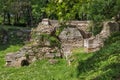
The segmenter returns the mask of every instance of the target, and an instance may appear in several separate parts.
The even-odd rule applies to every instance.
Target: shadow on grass
[[[28,31],[25,29],[23,34],[20,36],[17,35],[17,32],[22,32],[20,29],[12,28],[6,30],[5,29],[3,30],[4,29],[0,30],[0,32],[2,36],[0,38],[0,51],[2,51],[8,48],[9,46],[14,45],[24,45],[25,43],[25,41],[29,41],[30,37],[30,32],[26,32]],[[5,43],[3,43],[3,36],[7,36],[7,40],[6,38],[7,42]],[[4,35],[4,33],[5,33],[5,34]],[[24,35],[24,33],[25,33],[25,34]]]

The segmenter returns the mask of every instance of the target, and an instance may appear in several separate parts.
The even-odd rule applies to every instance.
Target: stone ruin
[[[91,38],[84,39],[84,47],[86,52],[94,52],[100,50],[100,48],[104,46],[104,42],[111,34],[112,33],[118,31],[119,31],[119,24],[117,22],[113,21],[106,21],[108,22],[104,22],[103,28],[101,32],[95,36],[89,37]]]
[[[43,19],[41,23],[39,23],[38,27],[34,29],[31,30],[32,37],[30,41],[31,41],[31,44],[26,45],[18,51],[15,53],[8,53],[6,56],[6,66],[23,66],[28,65],[36,60],[40,59],[40,60],[45,58],[49,59],[50,63],[56,63],[57,61],[52,60],[55,58],[65,57],[67,60],[72,53],[71,51],[76,48],[83,47],[84,47],[86,53],[87,52],[94,52],[98,50],[102,47],[104,46],[104,41],[110,36],[112,32],[119,31],[119,25],[117,22],[113,21],[109,21],[104,23],[103,29],[100,33],[95,36],[92,36],[87,30],[88,27],[90,22],[88,21],[72,21],[68,23],[67,22],[67,26],[63,28],[63,29],[58,36],[55,35],[56,31],[60,28],[60,25],[58,21],[56,20]],[[60,42],[61,46],[62,47],[60,47],[56,45],[53,46],[48,38],[48,37],[48,35],[53,37],[54,36],[57,41]],[[53,43],[57,44],[59,43],[55,42]],[[47,36],[45,39],[44,36],[46,36]],[[41,36],[42,34],[43,36]]]
[[[30,42],[31,40],[31,44],[26,45],[18,51],[15,53],[8,53],[6,56],[6,66],[24,66],[28,65],[38,59],[51,58],[60,57],[61,55],[60,56],[60,51],[57,46],[52,47],[50,44],[50,42],[46,39],[47,40],[42,40],[41,34],[45,34],[44,33],[49,35],[53,31],[53,27],[52,26],[45,23],[45,24],[42,22],[41,22],[38,27],[32,30],[31,33],[31,34],[35,36],[32,38],[31,38]]]
[[[44,34],[47,35],[54,36],[56,31],[60,26],[59,22],[56,20],[43,19],[41,23],[39,23],[38,27],[34,29],[31,30],[31,35],[32,33],[33,38],[31,38],[31,44],[26,45],[18,51],[15,53],[8,53],[6,56],[6,66],[23,66],[28,65],[38,59],[45,59],[43,58],[53,59],[57,57],[59,58],[61,57],[65,57],[67,58],[70,54],[71,56],[71,50],[75,48],[82,47],[83,47],[84,43],[84,39],[91,37],[91,34],[87,32],[87,28],[89,24],[89,21],[73,21],[69,22],[69,25],[63,29],[61,33],[59,34],[61,35],[55,36],[58,41],[60,42],[61,46],[61,48],[59,48],[59,47],[55,45],[56,46],[51,46],[51,44],[49,40],[47,38],[43,39],[43,36],[40,35]],[[53,61],[53,62],[55,61],[51,60],[49,61]]]
[[[73,26],[67,26],[67,27],[63,29],[64,30],[60,33],[59,37],[61,41],[61,48],[63,51],[65,58],[66,58],[72,54],[72,52],[71,51],[76,48],[83,47],[84,36],[83,38],[84,34],[82,34],[82,33],[77,27]]]

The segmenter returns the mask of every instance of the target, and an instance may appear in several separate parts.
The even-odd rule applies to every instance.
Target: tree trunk
[[[27,9],[27,12],[25,13],[29,14],[25,17],[27,17],[27,26],[33,26],[32,17],[32,10],[30,5]]]
[[[18,14],[15,14],[14,23],[16,25],[18,25],[19,21]]]
[[[7,16],[9,26],[11,24],[10,13],[8,11]]]
[[[5,24],[6,18],[6,12],[4,10],[3,19],[3,24]]]

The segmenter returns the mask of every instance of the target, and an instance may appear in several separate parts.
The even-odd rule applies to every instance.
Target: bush
[[[93,33],[93,35],[96,35],[100,33],[103,27],[102,22],[92,22],[88,25],[90,25],[89,31]]]
[[[49,36],[49,39],[51,46],[55,47],[56,45],[59,49],[61,46],[61,44],[59,40],[55,37],[51,36],[50,38]]]

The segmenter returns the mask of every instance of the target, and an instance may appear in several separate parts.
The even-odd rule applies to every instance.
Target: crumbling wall
[[[61,41],[61,48],[63,51],[64,55],[66,58],[72,54],[71,50],[72,52],[72,48],[73,49],[80,47],[83,47],[83,40],[84,40],[83,36],[78,28],[73,26],[68,25],[68,26],[64,28],[62,32],[60,33],[59,38]]]
[[[31,32],[32,38],[30,39],[31,43],[32,44],[26,45],[21,49],[17,52],[15,53],[11,53],[6,55],[6,65],[9,66],[21,66],[28,65],[38,59],[48,58],[51,59],[58,57],[60,58],[61,57],[65,56],[67,58],[70,54],[71,56],[71,50],[75,48],[82,47],[83,47],[83,40],[86,38],[90,37],[90,35],[86,34],[87,30],[86,32],[88,26],[88,22],[86,21],[73,21],[69,22],[69,25],[62,30],[64,31],[61,31],[60,35],[56,36],[55,33],[56,33],[56,29],[60,27],[60,24],[55,20],[43,19],[41,23],[39,23],[38,27],[34,29],[33,28]],[[53,40],[52,45],[50,39],[52,39]],[[60,44],[62,45],[59,45]]]
[[[95,36],[93,36],[90,38],[85,39],[84,42],[84,47],[86,52],[93,52],[97,51],[102,47],[104,46],[104,42],[111,34],[111,33],[119,31],[119,24],[117,22],[113,21],[106,21],[108,22],[104,22],[103,28],[101,32]]]
[[[44,23],[44,21],[40,23],[37,28],[33,29],[31,34],[32,36],[31,41],[30,39],[31,43],[31,44],[26,45],[18,51],[15,53],[8,53],[6,56],[6,66],[21,66],[28,65],[38,59],[49,58],[51,59],[52,57],[52,59],[56,57],[61,57],[59,47],[54,45],[55,46],[51,46],[51,45],[50,41],[48,37],[50,37],[51,33],[54,31],[54,27],[53,27],[48,23],[45,21]]]
[[[75,20],[77,21],[70,21],[65,24],[67,25],[71,25],[78,28],[79,29],[85,31],[83,32],[87,32],[90,22],[91,21],[79,21]],[[55,27],[61,26],[60,25],[59,23],[58,20],[49,20],[49,24]]]

